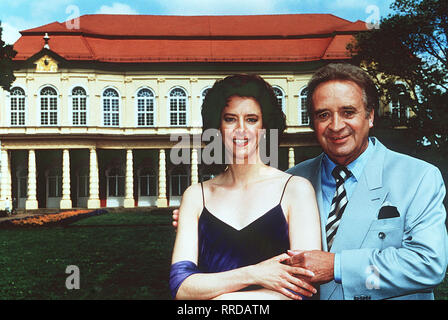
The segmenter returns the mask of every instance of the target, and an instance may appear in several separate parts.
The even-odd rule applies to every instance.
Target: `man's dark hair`
[[[279,104],[276,96],[271,86],[264,79],[257,75],[247,74],[235,74],[227,77],[221,80],[216,81],[212,88],[206,94],[202,107],[203,130],[212,128],[219,129],[221,120],[222,111],[227,104],[232,96],[247,97],[253,98],[257,101],[261,109],[263,126],[269,133],[269,129],[278,129],[279,135],[286,129],[286,118]]]
[[[310,120],[310,125],[313,129],[313,117],[314,115],[313,110],[314,106],[312,97],[317,87],[322,83],[335,80],[351,81],[355,83],[362,89],[363,95],[363,99],[366,112],[366,117],[369,116],[372,111],[377,112],[379,105],[379,98],[377,89],[371,77],[362,69],[353,65],[345,63],[332,63],[334,64],[329,64],[317,70],[312,77],[307,86],[307,95],[306,104],[307,110]]]

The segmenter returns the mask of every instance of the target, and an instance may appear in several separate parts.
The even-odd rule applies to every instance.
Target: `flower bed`
[[[38,226],[61,225],[66,225],[74,222],[80,219],[96,215],[102,214],[108,212],[105,210],[73,210],[71,211],[65,211],[57,213],[49,214],[45,214],[33,216],[28,217],[8,220],[3,222],[1,226],[8,227],[24,227],[28,226],[33,227]]]

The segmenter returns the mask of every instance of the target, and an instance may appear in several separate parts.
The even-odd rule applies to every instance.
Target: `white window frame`
[[[62,187],[63,189],[62,182],[62,172],[59,170],[47,170],[46,175],[46,193],[47,199],[50,198],[61,198],[62,196]],[[54,183],[54,189],[57,193],[55,194],[50,195],[50,189],[51,191],[50,184]]]
[[[28,114],[27,109],[28,101],[26,91],[23,87],[16,85],[11,88],[11,92],[7,94],[9,110],[8,109],[9,121],[10,126],[17,127],[22,127],[27,125]],[[22,99],[23,97],[23,104],[24,108],[25,109],[21,110],[18,109],[20,104],[18,100],[17,102],[17,110],[12,111],[12,103],[13,99]],[[23,95],[13,95],[13,90],[15,89],[19,89],[23,91]],[[17,121],[17,124],[13,124],[12,121],[12,116],[14,112],[18,116],[16,117]],[[23,114],[23,119],[24,123],[22,124],[19,123],[20,116],[18,115]]]
[[[71,125],[74,126],[78,126],[82,127],[84,126],[88,126],[89,122],[88,113],[89,115],[89,96],[88,92],[84,86],[82,85],[75,85],[70,89],[69,96],[69,102],[71,113]],[[74,109],[74,99],[77,99],[75,98],[80,99],[85,98],[85,107],[86,107],[85,111],[75,110]],[[75,118],[74,116],[75,112],[79,114],[79,116],[80,116],[81,113],[85,113],[86,124],[81,124],[80,123],[76,124],[74,122]],[[73,93],[74,89],[78,88],[78,87],[84,90],[85,94],[86,95],[73,95]],[[79,117],[78,120],[82,119]]]
[[[47,84],[39,88],[38,100],[39,110],[39,126],[46,127],[50,127],[59,126],[60,120],[60,102],[59,93],[56,87],[52,86],[54,85]],[[55,112],[53,111],[56,115],[56,123],[52,124],[50,122],[50,115],[52,111],[50,109],[49,109],[45,111],[42,110],[42,98],[47,97],[53,97],[53,96],[46,95],[42,95],[42,91],[47,88],[50,88],[56,91],[56,95],[54,96],[56,99],[56,110]],[[48,123],[43,125],[42,120],[42,115],[44,111],[48,116]],[[48,107],[50,107],[50,102],[52,101],[48,101]]]
[[[87,198],[89,197],[90,189],[89,179],[90,179],[89,175],[83,174],[85,175],[79,175],[76,177],[77,181],[77,197],[80,198]],[[85,195],[80,195],[80,193],[81,189],[87,192],[87,194]],[[80,183],[83,182],[82,184]]]
[[[17,199],[16,206],[19,208],[24,208],[25,200],[26,202],[28,192],[27,188],[28,184],[28,176],[27,169],[23,165],[19,165],[17,168],[16,174],[17,192]]]
[[[137,175],[138,177],[138,197],[153,197],[158,196],[158,178],[154,171],[155,170],[148,170],[144,168],[143,168],[139,170]],[[142,192],[142,179],[146,180],[147,186],[153,185],[149,182],[152,178],[154,181],[155,194],[143,195]]]
[[[298,100],[298,120],[299,126],[308,126],[310,123],[310,117],[307,113],[306,100],[307,95],[303,93],[307,88],[307,86],[303,86],[299,91]],[[303,121],[303,114],[307,114],[307,116],[308,121]]]
[[[277,101],[280,101],[280,105],[283,112],[284,113],[286,114],[286,98],[285,91],[279,86],[275,85],[271,87],[273,88],[275,94],[276,94]],[[276,89],[280,91],[281,95],[277,95],[277,94],[275,91]]]
[[[150,88],[145,86],[138,89],[135,94],[135,126],[138,127],[155,127],[156,125],[156,97],[154,91]],[[152,101],[152,111],[142,110],[144,111],[139,111],[139,101],[141,100],[145,101],[144,104],[146,109],[148,101]],[[143,90],[147,90],[153,95],[150,97],[138,97],[139,93]],[[139,115],[141,114],[145,115],[145,120],[145,124],[140,125],[139,122]],[[153,123],[149,125],[147,124],[146,123],[147,118],[146,117],[151,114],[152,114],[153,119]]]
[[[123,168],[119,167],[114,167],[106,171],[107,193],[107,198],[124,198],[126,193],[126,177]],[[111,191],[110,186],[111,182],[110,181],[111,178],[115,179],[114,182],[114,195],[109,194]],[[115,171],[116,169],[116,173],[112,174],[111,175],[111,171]],[[122,193],[121,195],[119,191],[122,189]]]
[[[102,91],[101,98],[101,104],[102,122],[102,126],[105,127],[120,127],[121,121],[121,97],[120,92],[117,88],[113,87],[107,87]],[[107,90],[112,90],[116,92],[118,96],[116,97],[105,97],[104,95]],[[117,99],[118,103],[118,111],[112,111],[112,103],[113,99]],[[110,100],[110,111],[105,111],[104,109],[105,105],[104,105],[106,100]],[[113,124],[112,117],[115,114],[119,115],[118,116],[118,124]],[[106,124],[105,122],[106,120],[106,116],[105,118],[106,113],[110,114],[111,116],[110,120],[110,124]]]
[[[189,124],[188,119],[189,115],[188,111],[189,105],[189,98],[188,91],[181,87],[177,86],[168,91],[168,100],[167,98],[168,103],[167,109],[168,111],[168,126],[171,127],[187,127]],[[179,111],[179,102],[180,98],[172,97],[171,95],[174,90],[180,90],[184,92],[185,94],[185,111]],[[171,103],[172,99],[178,100],[177,101],[177,110],[172,112],[171,107]],[[177,114],[177,124],[171,124],[171,115],[173,114]],[[185,114],[185,124],[179,124],[179,115],[181,114]]]
[[[190,183],[190,175],[187,173],[176,173],[174,174],[170,174],[169,178],[170,188],[170,192],[169,196],[172,197],[178,197],[182,196],[182,195],[185,190],[181,190],[182,184],[181,180],[184,180],[187,189]],[[176,196],[173,191],[174,191],[174,187],[176,187],[176,193],[180,193]],[[173,181],[178,178],[177,183],[174,183],[177,181]]]

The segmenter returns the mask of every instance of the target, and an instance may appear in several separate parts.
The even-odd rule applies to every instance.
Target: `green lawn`
[[[445,276],[445,278],[443,282],[435,289],[435,299],[438,300],[448,300],[448,276]]]
[[[128,211],[124,210],[120,213],[110,213],[83,219],[67,227],[44,227],[0,230],[0,270],[2,274],[0,278],[0,299],[169,299],[168,276],[171,255],[175,234],[171,226],[171,216],[168,211],[156,210]],[[65,271],[68,265],[77,265],[80,271],[80,290],[66,290],[65,282],[68,275]]]
[[[0,230],[0,299],[170,299],[168,287],[168,278],[171,253],[175,235],[171,225],[171,211],[156,209],[151,211],[141,209],[108,213],[98,216],[83,219],[66,227],[43,227]],[[80,290],[68,290],[65,286],[66,279],[69,275],[64,272],[69,265],[77,265],[80,271]],[[436,299],[448,299],[448,282],[446,278],[444,282],[436,291]]]

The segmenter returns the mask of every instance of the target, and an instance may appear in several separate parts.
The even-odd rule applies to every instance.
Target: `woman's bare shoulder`
[[[187,198],[196,197],[199,195],[201,195],[202,191],[201,183],[193,183],[195,184],[191,184],[184,192],[182,196]]]
[[[202,188],[200,183],[196,183],[191,185],[183,192],[182,198],[180,206],[180,211],[185,212],[191,213],[198,214],[202,208],[203,201],[202,200]]]
[[[288,183],[287,189],[289,194],[291,194],[295,196],[302,194],[304,195],[308,195],[315,192],[313,186],[309,180],[305,178],[298,176],[292,176],[288,174],[290,176],[290,180]]]

